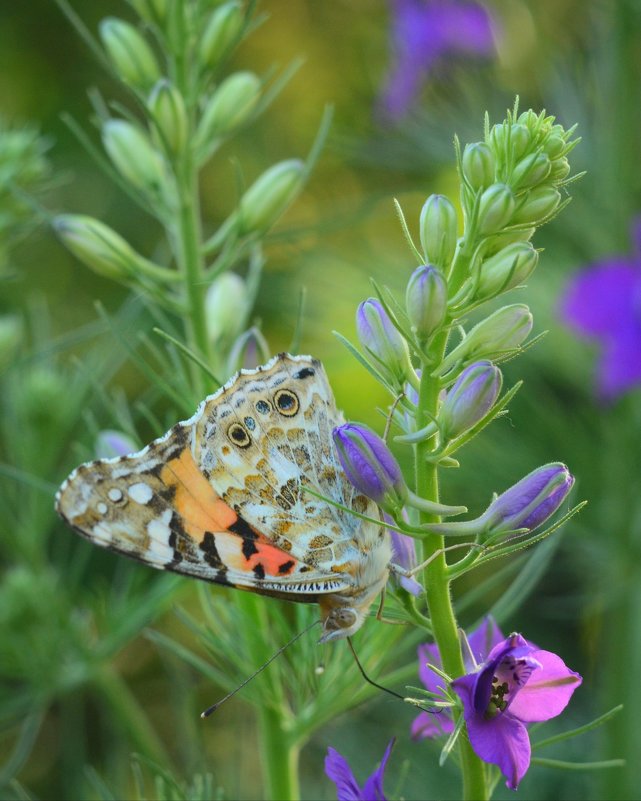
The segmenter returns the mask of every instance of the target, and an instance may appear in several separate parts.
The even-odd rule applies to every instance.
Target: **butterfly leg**
[[[390,562],[389,568],[390,572],[407,578],[411,578],[415,575],[423,570],[435,559],[441,555],[449,551],[465,547],[470,548],[483,548],[485,547],[477,543],[466,543],[458,543],[435,551],[428,559],[409,570]]]

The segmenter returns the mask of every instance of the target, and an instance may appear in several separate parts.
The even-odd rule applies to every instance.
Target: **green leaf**
[[[532,748],[537,749],[569,739],[573,738],[592,730],[602,725],[610,720],[625,708],[620,704],[610,710],[592,721],[582,726],[547,738],[536,742],[532,742]]]
[[[535,764],[546,767],[575,771],[596,770],[618,767],[624,767],[626,763],[624,759],[616,759],[582,763],[578,763],[538,757],[533,757],[530,764]]]
[[[414,243],[408,228],[403,211],[398,200],[394,198],[394,203],[404,236],[410,248],[413,252],[420,264],[424,263],[425,258],[421,252],[417,248]]]

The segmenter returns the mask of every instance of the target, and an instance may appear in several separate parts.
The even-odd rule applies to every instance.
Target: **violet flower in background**
[[[329,746],[325,762],[325,773],[336,785],[338,801],[386,801],[383,790],[384,771],[396,738],[392,738],[388,745],[379,766],[368,778],[361,789],[352,772],[346,759],[334,749]]]
[[[515,790],[530,766],[531,747],[525,724],[548,720],[559,715],[566,707],[574,691],[582,683],[582,677],[567,667],[561,658],[530,643],[519,634],[512,634],[493,648],[482,665],[476,670],[454,680],[451,685],[462,701],[469,740],[477,756],[484,761],[497,765],[505,777],[507,788]]]
[[[641,383],[641,217],[637,217],[632,226],[633,249],[631,255],[613,255],[588,265],[577,273],[570,281],[560,304],[560,316],[578,334],[597,341],[600,347],[600,355],[597,366],[597,388],[599,396],[605,401],[612,401]]]
[[[488,615],[477,628],[467,636],[471,652],[477,663],[483,662],[485,658],[496,645],[503,641],[504,637],[493,618]],[[414,719],[411,729],[411,734],[413,739],[431,738],[450,733],[454,730],[454,724],[451,715],[446,709],[439,713],[422,712]],[[438,668],[442,668],[442,663],[438,647],[434,644],[422,644],[418,646],[419,674],[421,681],[427,690],[441,695],[444,682],[443,678],[429,668],[427,662]],[[465,668],[472,671],[475,667],[469,654],[464,652]]]
[[[492,22],[488,11],[478,3],[459,0],[390,0],[391,16],[392,65],[379,101],[381,115],[388,120],[397,121],[407,115],[417,98],[422,86],[436,66],[447,57],[457,54],[483,56],[491,54],[494,49]]]
[[[97,436],[94,445],[94,450],[96,458],[113,458],[125,456],[140,450],[140,446],[128,435],[118,430],[106,429],[100,431]]]

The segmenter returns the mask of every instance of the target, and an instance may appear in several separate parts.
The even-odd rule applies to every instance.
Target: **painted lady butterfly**
[[[282,354],[254,370],[243,370],[202,403],[192,418],[178,424],[138,453],[123,457],[93,461],[77,467],[61,486],[56,498],[56,510],[77,532],[96,544],[124,554],[159,569],[171,570],[208,581],[294,601],[319,603],[323,627],[322,642],[349,636],[362,625],[370,606],[387,581],[392,550],[389,533],[383,527],[362,520],[302,490],[304,486],[372,518],[378,515],[374,502],[359,493],[350,485],[334,453],[331,430],[343,422],[321,363],[309,357]]]

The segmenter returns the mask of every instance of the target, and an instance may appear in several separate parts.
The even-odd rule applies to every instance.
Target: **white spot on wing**
[[[147,504],[153,498],[153,490],[149,485],[143,482],[139,482],[130,486],[127,491],[130,498],[137,503],[142,504]]]
[[[103,515],[107,513],[107,505],[103,502],[99,502],[96,507],[99,514]]]
[[[108,490],[108,496],[110,500],[116,502],[122,500],[123,495],[120,489],[114,487]]]

